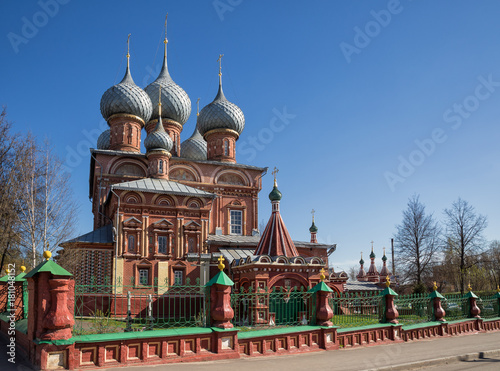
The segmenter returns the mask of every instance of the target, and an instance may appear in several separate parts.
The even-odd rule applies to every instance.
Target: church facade
[[[167,63],[167,40],[165,36],[163,68],[156,80],[142,90],[132,79],[129,53],[127,53],[127,67],[123,80],[106,91],[101,98],[101,113],[110,126],[98,139],[97,148],[91,150],[89,190],[94,218],[94,230],[63,244],[63,254],[70,249],[77,251],[80,263],[75,274],[78,284],[113,282],[137,287],[183,285],[200,279],[201,284],[206,283],[217,270],[214,264],[221,255],[227,259],[226,270],[237,282],[241,279],[252,280],[243,273],[248,265],[263,263],[280,266],[265,285],[301,285],[307,288],[319,281],[319,273],[322,268],[328,268],[328,257],[336,247],[317,243],[314,221],[309,242],[292,241],[283,222],[269,225],[261,237],[258,227],[258,200],[267,168],[236,163],[237,141],[245,126],[245,118],[240,108],[225,97],[222,87],[221,55],[219,59],[219,84],[215,99],[198,113],[195,130],[188,139],[181,141],[183,128],[191,113],[191,102],[189,96],[170,76]],[[272,200],[272,220],[279,200]],[[141,142],[144,138],[146,153],[141,152]],[[342,278],[336,289],[342,291]]]

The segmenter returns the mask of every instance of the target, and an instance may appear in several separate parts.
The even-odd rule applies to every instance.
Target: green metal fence
[[[480,316],[485,319],[500,317],[499,308],[499,299],[495,294],[494,296],[490,296],[482,298],[477,298],[477,304],[481,311]]]
[[[378,292],[368,293],[350,293],[338,294],[330,298],[329,303],[333,311],[333,317],[332,321],[334,325],[342,328],[364,326],[379,323],[383,309],[383,299]]]
[[[455,320],[464,319],[469,317],[468,304],[468,298],[461,294],[442,294],[446,298],[441,300],[441,304],[446,313],[445,317],[447,321]]]
[[[287,288],[275,287],[271,290],[266,287],[254,292],[251,288],[246,291],[243,287],[238,291],[234,291],[231,295],[231,305],[234,311],[233,326],[247,330],[277,327],[307,325],[314,325],[316,310],[315,305],[316,297],[314,293],[307,292],[303,287],[299,289],[295,287]]]
[[[431,300],[426,293],[422,294],[399,295],[394,298],[394,304],[399,313],[398,322],[404,325],[428,322],[432,320],[432,305]]]
[[[74,334],[106,333],[190,327],[204,327],[208,326],[209,295],[206,287],[200,285],[198,278],[193,286],[188,279],[185,285],[160,285],[156,282],[152,285],[123,285],[120,281],[116,285],[106,284],[75,285],[75,319]]]

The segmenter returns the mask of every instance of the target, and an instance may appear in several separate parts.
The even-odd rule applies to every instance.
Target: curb
[[[386,371],[384,370],[402,371],[442,365],[461,362],[466,361],[470,361],[482,359],[493,356],[500,356],[500,349],[496,350],[492,350],[472,353],[468,353],[464,355],[452,356],[434,359],[420,361],[378,368],[370,369],[367,371]]]

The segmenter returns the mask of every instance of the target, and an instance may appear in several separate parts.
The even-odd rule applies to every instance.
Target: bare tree
[[[444,212],[446,219],[446,227],[447,247],[457,259],[459,264],[460,288],[462,294],[464,291],[467,272],[478,260],[479,254],[482,250],[484,245],[484,239],[482,234],[487,225],[487,219],[485,216],[476,214],[475,209],[465,200],[460,198],[453,203],[451,209],[445,209]],[[451,270],[455,266],[450,266]]]
[[[18,168],[14,159],[15,155],[15,150],[18,143],[16,136],[11,134],[11,123],[6,120],[6,110],[4,107],[0,115],[0,252],[1,256],[0,261],[0,272],[6,262],[10,262],[14,259],[19,258],[20,252],[18,248],[18,239],[16,219],[16,209],[14,201],[14,195],[17,185],[15,181],[15,175]]]
[[[433,214],[426,214],[425,207],[420,201],[418,195],[414,195],[408,201],[407,208],[403,213],[403,219],[400,225],[396,225],[395,242],[395,250],[398,262],[398,268],[400,276],[403,282],[415,285],[422,286],[424,278],[432,276],[432,267],[437,254],[439,250],[439,239],[441,231],[439,225],[434,219]]]
[[[23,140],[22,148],[18,151],[16,161],[22,165],[22,170],[18,174],[18,181],[19,187],[16,193],[15,200],[18,211],[18,218],[20,243],[28,252],[33,268],[36,264],[44,250],[54,251],[61,242],[68,239],[74,231],[74,215],[76,215],[76,205],[73,201],[67,173],[63,172],[62,163],[58,157],[54,155],[49,143],[45,141],[40,147],[32,135],[28,134]]]

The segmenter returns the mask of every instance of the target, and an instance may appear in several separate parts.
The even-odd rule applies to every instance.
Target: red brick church
[[[109,127],[98,139],[97,148],[91,150],[89,190],[94,218],[94,230],[63,244],[64,249],[77,249],[81,262],[75,275],[78,283],[122,282],[134,286],[168,285],[194,283],[198,277],[203,285],[218,271],[214,264],[221,255],[227,260],[226,271],[239,287],[254,285],[311,287],[319,281],[320,270],[328,267],[328,256],[335,250],[335,246],[321,244],[316,241],[317,226],[312,221],[310,242],[293,241],[279,213],[281,194],[275,184],[270,196],[272,210],[270,220],[264,232],[258,229],[258,199],[262,186],[262,179],[268,168],[236,163],[237,141],[245,126],[245,118],[240,108],[225,97],[222,86],[221,56],[219,60],[219,84],[215,99],[198,113],[192,135],[182,142],[181,135],[191,112],[190,96],[170,77],[167,64],[167,40],[165,36],[163,68],[156,80],[142,90],[135,84],[131,74],[129,52],[125,76],[121,82],[109,88],[101,98],[100,110]],[[348,276],[332,273],[330,285],[338,292],[343,291]],[[144,143],[146,153],[141,152],[141,136]]]

